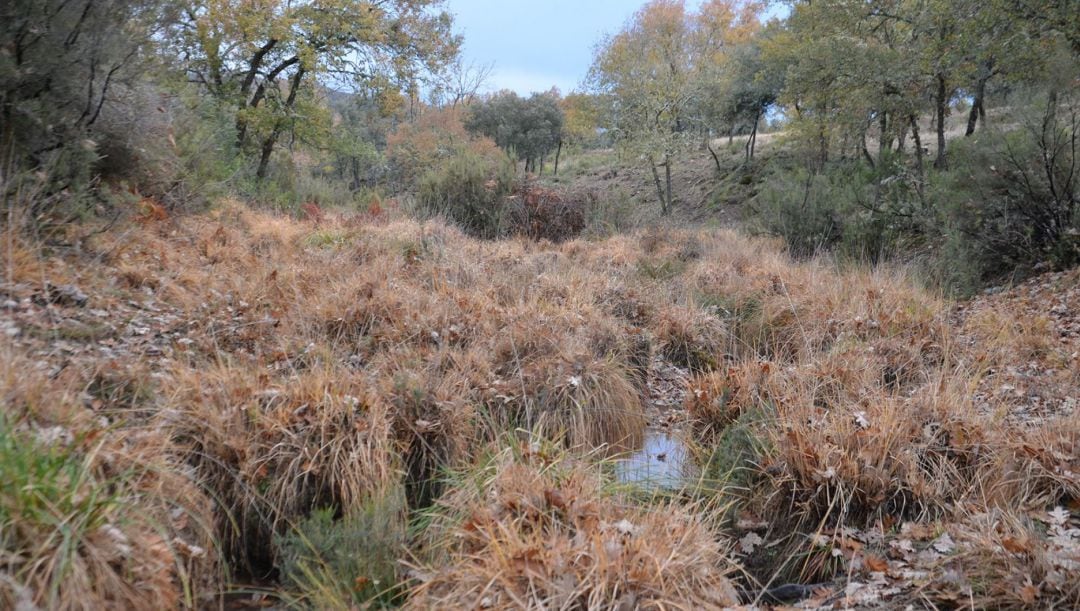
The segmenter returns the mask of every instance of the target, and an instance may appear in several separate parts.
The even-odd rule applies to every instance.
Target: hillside
[[[819,608],[925,606],[1066,607],[1080,604],[1080,343],[1076,319],[1078,273],[1052,275],[960,305],[929,294],[889,268],[839,270],[821,261],[794,263],[773,242],[752,240],[726,229],[653,230],[558,245],[520,240],[478,241],[437,222],[418,223],[391,209],[372,214],[329,214],[317,224],[228,204],[209,214],[149,215],[98,233],[73,226],[67,248],[49,250],[10,231],[3,236],[0,391],[7,406],[0,446],[3,480],[26,482],[0,506],[9,576],[0,590],[6,608],[19,604],[63,608],[178,606],[298,604],[322,608],[351,606],[354,595],[414,607],[626,606],[684,608],[790,603]],[[684,448],[693,473],[676,486],[621,481],[617,461],[660,430]]]

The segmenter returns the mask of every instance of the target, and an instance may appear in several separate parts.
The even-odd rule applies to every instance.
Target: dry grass
[[[462,476],[463,481],[441,501],[427,536],[449,543],[436,565],[417,567],[418,584],[411,593],[409,608],[576,609],[693,609],[726,607],[738,604],[738,595],[728,577],[734,570],[726,558],[725,547],[691,510],[677,505],[635,506],[632,502],[604,491],[604,479],[595,465],[543,449],[537,444],[523,450],[508,448],[499,451],[477,470]]]
[[[1077,604],[1076,513],[1080,490],[1080,427],[1066,400],[1033,413],[1014,381],[1024,369],[1049,398],[1075,396],[1080,374],[1074,346],[1050,339],[1047,319],[986,307],[959,316],[947,301],[914,287],[900,270],[838,270],[824,261],[793,264],[775,245],[722,230],[660,230],[590,242],[477,241],[439,223],[418,223],[388,213],[300,222],[228,204],[207,215],[144,220],[76,242],[81,248],[50,251],[10,233],[2,235],[4,324],[19,331],[3,335],[3,411],[19,452],[48,456],[33,436],[58,425],[79,441],[55,447],[58,463],[87,474],[73,489],[103,489],[124,502],[71,510],[117,528],[132,544],[131,560],[120,561],[96,529],[79,531],[62,564],[55,547],[61,524],[7,513],[1,574],[4,603],[26,597],[43,606],[147,606],[154,599],[193,607],[230,586],[224,569],[270,575],[283,561],[275,544],[327,507],[334,516],[354,515],[392,490],[402,490],[413,513],[435,503],[463,521],[444,521],[412,545],[412,553],[431,559],[413,603],[509,606],[605,606],[619,601],[679,608],[733,601],[727,572],[737,556],[756,579],[868,581],[867,563],[851,542],[856,531],[883,557],[905,538],[904,523],[951,533],[957,547],[928,567],[902,555],[887,560],[928,574],[923,582],[885,576],[898,591],[889,599],[948,605],[1003,597],[1002,606]],[[656,356],[691,370],[686,413],[706,457],[737,429],[754,453],[740,458],[738,486],[724,488],[771,546],[748,545],[734,556],[717,542],[722,536],[700,525],[721,522],[700,504],[639,505],[640,499],[608,495],[588,459],[637,445],[646,429],[649,369]],[[555,444],[559,460],[502,453],[477,468],[480,452],[518,429]],[[47,288],[71,284],[90,296],[86,307],[40,300]],[[1067,513],[1063,523],[1039,522],[1059,506]],[[473,470],[470,488],[446,475]],[[956,570],[970,578],[944,587]],[[613,526],[627,520],[632,536]]]

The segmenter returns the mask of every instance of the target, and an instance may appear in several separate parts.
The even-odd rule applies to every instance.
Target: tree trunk
[[[247,144],[247,122],[242,116],[244,110],[248,108],[256,108],[265,97],[268,83],[276,88],[276,80],[282,72],[300,61],[298,55],[284,61],[269,72],[264,79],[258,86],[249,100],[245,91],[240,103],[238,116],[236,121],[237,139],[237,146],[242,149]]]
[[[976,83],[973,101],[968,120],[965,136],[970,136],[974,134],[978,121],[982,118],[985,128],[985,118],[984,101],[987,82],[993,75],[993,65],[992,61],[986,61],[980,67],[980,75]]]
[[[665,161],[666,189],[666,205],[663,213],[665,216],[670,213],[673,205],[672,194],[672,183],[671,160],[668,156]]]
[[[1045,149],[1053,139],[1053,133],[1057,125],[1057,115],[1059,100],[1059,94],[1056,87],[1051,89],[1048,95],[1047,108],[1043,118],[1042,133],[1042,143]]]
[[[870,153],[867,145],[866,138],[866,134],[869,128],[869,124],[863,131],[861,139],[861,152],[871,168],[875,168],[875,163],[874,159]]]
[[[265,178],[267,173],[269,163],[274,147],[281,132],[285,126],[285,119],[279,119],[271,132],[263,142],[261,149],[260,160],[256,176],[261,180]],[[305,68],[301,66],[294,75],[291,82],[289,94],[285,102],[284,108],[285,112],[291,112],[295,102],[298,91],[305,73]]]
[[[941,170],[947,169],[946,145],[945,132],[945,118],[947,110],[947,96],[948,96],[946,79],[944,74],[938,73],[937,78],[936,111],[937,155],[934,164],[935,168]]]
[[[665,196],[665,193],[661,181],[655,160],[650,156],[649,158],[650,166],[654,180],[655,185],[661,205],[662,215],[666,215],[668,206]]]
[[[352,183],[350,186],[350,190],[355,192],[359,190],[361,185],[360,168],[360,161],[358,157],[352,157],[350,162],[352,177]]]
[[[888,112],[882,111],[878,119],[879,127],[879,135],[878,158],[879,163],[883,163],[886,152],[891,148],[892,138],[888,136]]]
[[[717,153],[711,146],[711,142],[707,141],[706,146],[715,163],[717,172],[718,174],[722,173],[722,168],[721,163],[719,157]]]
[[[558,171],[561,154],[561,151],[563,147],[563,142],[561,137],[558,142],[557,153],[556,153],[554,169],[554,174],[557,178],[558,174]]]
[[[543,175],[544,168],[545,162],[545,157],[543,154],[540,158],[539,175],[541,178]]]
[[[915,148],[917,177],[916,178],[916,188],[922,204],[925,208],[925,202],[923,184],[925,175],[925,171],[923,159],[924,152],[917,123],[917,117],[914,115],[910,115],[910,125],[913,141]]]
[[[756,144],[757,133],[761,115],[759,110],[755,115],[750,135],[749,136],[745,148],[745,162],[748,163],[753,160]]]

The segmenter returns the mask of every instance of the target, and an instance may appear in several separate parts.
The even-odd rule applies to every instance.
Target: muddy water
[[[678,437],[662,431],[648,430],[641,448],[626,457],[615,462],[616,476],[621,483],[636,485],[648,489],[679,489],[691,484],[697,479],[698,471],[685,444]]]

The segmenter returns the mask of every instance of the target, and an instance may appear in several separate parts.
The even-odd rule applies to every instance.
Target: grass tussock
[[[534,446],[526,450],[502,449],[475,470],[460,476],[463,481],[441,500],[428,535],[445,542],[444,555],[435,566],[416,567],[418,581],[409,598],[409,608],[454,608],[479,606],[493,609],[550,608],[608,609],[612,608],[675,609],[714,608],[738,604],[738,595],[729,577],[733,569],[726,560],[725,547],[694,513],[677,506],[639,507],[605,490],[604,480],[597,466]]]
[[[107,416],[95,416],[78,402],[78,384],[67,375],[49,380],[31,363],[5,346],[0,371],[0,392],[5,410],[0,416],[0,550],[3,556],[3,579],[0,583],[0,607],[19,608],[93,609],[105,607],[152,608],[159,604],[174,608],[198,606],[214,598],[219,581],[219,551],[214,547],[211,505],[195,478],[185,469],[180,451],[164,431],[142,426],[116,428]]]

